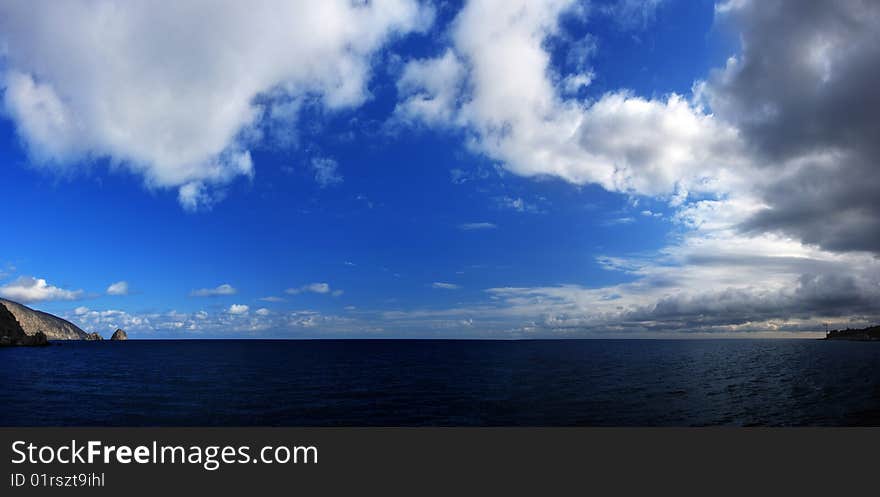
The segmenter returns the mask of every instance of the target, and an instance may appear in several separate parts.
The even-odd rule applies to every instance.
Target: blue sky
[[[66,317],[88,330],[108,334],[121,325],[135,338],[274,337],[368,337],[739,336],[792,336],[820,329],[820,322],[868,324],[877,314],[869,304],[878,274],[872,248],[831,247],[789,227],[742,228],[774,205],[766,196],[774,188],[765,169],[770,153],[757,149],[732,80],[745,74],[753,19],[767,14],[745,2],[673,1],[419,3],[400,0],[361,6],[272,5],[243,15],[233,3],[211,15],[217,32],[199,27],[199,2],[176,9],[104,4],[92,11],[73,1],[59,30],[59,11],[50,2],[29,10],[10,3],[0,24],[4,106],[0,130],[6,241],[0,248],[0,295]],[[801,150],[772,160],[788,174],[817,153]],[[303,32],[299,18],[323,21],[316,33]],[[834,305],[852,286],[857,298]],[[815,288],[836,290],[815,300]]]

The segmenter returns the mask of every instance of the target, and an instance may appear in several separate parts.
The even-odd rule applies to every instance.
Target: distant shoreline
[[[835,340],[858,341],[880,341],[880,326],[875,326],[873,327],[858,329],[832,330],[827,333],[824,340]]]

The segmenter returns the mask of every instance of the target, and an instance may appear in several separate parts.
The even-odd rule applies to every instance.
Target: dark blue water
[[[880,343],[828,342],[809,340],[696,340],[412,341],[352,340],[348,341],[172,341],[72,342],[45,348],[0,348],[4,382],[0,392],[0,425],[344,425],[348,426],[475,425],[636,425],[880,425]]]

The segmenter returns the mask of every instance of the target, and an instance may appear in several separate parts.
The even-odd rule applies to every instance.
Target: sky
[[[880,4],[871,1],[475,0],[456,2],[389,0],[123,2],[102,0],[38,1],[0,1],[0,158],[4,243],[0,243],[0,296],[64,317],[86,329],[108,335],[121,326],[134,338],[595,338],[812,337],[825,326],[860,327],[880,322],[880,205],[878,199],[880,39]]]

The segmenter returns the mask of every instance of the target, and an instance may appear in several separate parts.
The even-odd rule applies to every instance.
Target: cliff
[[[128,339],[127,334],[124,330],[120,328],[115,331],[112,335],[111,340],[119,341],[123,341]]]
[[[4,299],[0,299],[0,307],[9,311],[15,318],[26,335],[34,336],[39,332],[44,333],[48,340],[80,340],[87,339],[88,334],[77,326],[65,320],[47,313],[31,309],[23,305]]]
[[[13,314],[4,306],[0,304],[0,346],[8,346],[19,345],[28,346],[47,345],[48,341],[46,335],[39,331],[33,335],[27,335]]]

